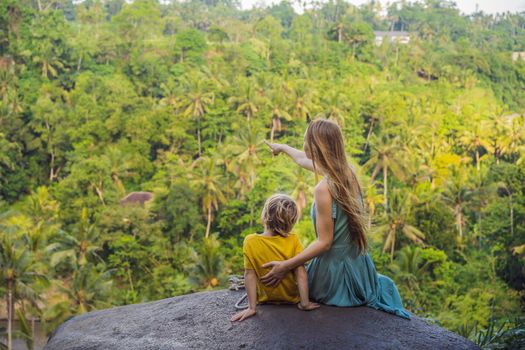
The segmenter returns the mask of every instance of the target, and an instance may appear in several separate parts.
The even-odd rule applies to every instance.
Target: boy
[[[300,253],[303,249],[297,235],[290,233],[298,218],[298,210],[295,201],[289,196],[282,194],[275,194],[266,200],[261,217],[265,229],[262,234],[250,234],[244,239],[243,249],[245,273],[245,286],[247,293],[249,307],[231,317],[231,321],[241,321],[256,314],[256,305],[264,302],[277,303],[292,303],[297,304],[298,308],[305,311],[312,310],[319,307],[319,304],[309,302],[307,274],[304,266],[297,267],[292,275],[291,271],[276,287],[267,287],[258,281],[267,271],[260,266],[269,261],[286,260]]]

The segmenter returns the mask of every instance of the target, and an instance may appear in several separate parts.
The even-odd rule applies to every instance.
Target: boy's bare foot
[[[297,304],[297,306],[300,310],[305,311],[310,311],[320,307],[320,304],[311,302],[307,303],[309,304],[303,305],[300,303]]]

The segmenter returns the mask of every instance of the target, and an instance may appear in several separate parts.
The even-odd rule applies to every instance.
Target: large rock
[[[160,350],[175,349],[385,349],[480,349],[474,343],[452,332],[430,324],[417,316],[409,320],[367,307],[340,308],[325,306],[310,312],[299,311],[294,305],[263,305],[258,307],[257,315],[239,323],[232,323],[228,320],[235,311],[234,304],[243,293],[230,291],[218,291],[197,293],[140,304],[129,305],[91,312],[70,319],[57,328],[48,341],[45,350],[76,349],[90,350],[101,349],[143,350],[150,349]]]

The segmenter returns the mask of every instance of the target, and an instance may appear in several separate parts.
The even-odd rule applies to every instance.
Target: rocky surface
[[[70,319],[57,328],[48,341],[45,350],[78,349],[88,350],[103,349],[141,350],[196,349],[480,349],[474,343],[452,332],[430,324],[418,316],[409,320],[367,307],[340,308],[325,306],[311,312],[302,312],[292,305],[259,305],[257,315],[240,323],[232,323],[228,320],[235,311],[234,304],[243,293],[230,291],[217,291],[197,293],[140,304],[129,305],[91,312]]]

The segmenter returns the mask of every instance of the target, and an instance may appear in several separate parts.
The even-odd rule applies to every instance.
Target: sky
[[[518,12],[525,11],[525,0],[454,0],[462,13],[469,14],[476,10],[476,5],[478,5],[480,10],[486,13],[494,13],[510,11],[511,12]],[[243,8],[248,8],[260,3],[268,4],[280,2],[282,0],[240,0]],[[360,5],[369,1],[370,0],[346,0],[355,5]],[[379,1],[383,4],[387,4],[387,1]]]

